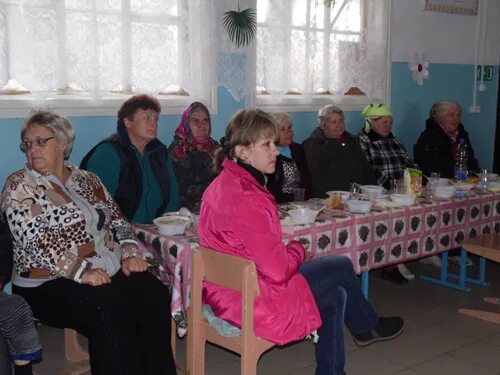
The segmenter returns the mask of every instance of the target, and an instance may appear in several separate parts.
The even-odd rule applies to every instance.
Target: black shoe
[[[397,268],[393,271],[390,271],[390,272],[383,269],[380,274],[380,275],[382,279],[390,281],[395,284],[400,285],[408,283],[408,280],[401,274]]]
[[[353,335],[353,338],[356,345],[361,346],[366,346],[379,341],[385,341],[390,340],[397,337],[403,332],[404,328],[404,320],[399,317],[380,317],[377,326],[371,331],[360,334]]]

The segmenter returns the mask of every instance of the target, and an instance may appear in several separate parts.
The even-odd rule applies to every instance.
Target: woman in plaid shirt
[[[361,146],[371,166],[374,168],[379,186],[382,185],[389,190],[391,179],[403,179],[404,175],[404,169],[413,165],[408,156],[405,147],[401,139],[394,137],[391,131],[393,119],[391,110],[384,104],[375,105],[370,104],[362,111],[362,115],[365,121],[365,127],[359,132],[359,138]]]
[[[399,138],[393,136],[392,131],[393,118],[391,110],[385,104],[380,104],[376,105],[370,104],[361,113],[365,121],[365,127],[360,131],[359,136],[360,144],[370,164],[374,169],[377,179],[378,184],[383,186],[388,189],[392,179],[402,180],[404,176],[404,169],[413,164],[408,157],[404,144]],[[402,264],[387,267],[382,270],[381,277],[398,284],[403,284],[414,278],[414,275]]]

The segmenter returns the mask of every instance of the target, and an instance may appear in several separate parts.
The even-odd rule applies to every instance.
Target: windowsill
[[[281,96],[265,95],[257,95],[255,102],[256,106],[266,111],[274,112],[274,111],[297,112],[316,112],[322,107],[328,104],[336,105],[344,111],[361,111],[367,105],[371,103],[385,103],[385,99],[374,98],[370,98],[366,96],[334,95],[316,95],[307,97],[302,95],[285,95]]]
[[[49,108],[66,116],[115,116],[122,103],[133,95],[131,94],[107,93],[100,97],[93,97],[89,94],[68,94],[39,93],[35,94],[11,95],[0,95],[0,118],[25,118],[32,109],[43,108]],[[153,95],[159,100],[162,107],[162,115],[168,115],[181,114],[185,107],[197,99],[190,96],[166,95]],[[212,90],[210,97],[206,102],[211,113],[215,115],[218,111],[216,90]]]

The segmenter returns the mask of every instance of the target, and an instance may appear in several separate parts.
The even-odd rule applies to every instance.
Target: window
[[[204,13],[203,5],[185,0],[0,0],[0,108],[5,109],[9,104],[26,102],[26,107],[51,104],[73,106],[80,101],[84,106],[100,108],[122,102],[125,97],[135,92],[148,92],[170,101],[175,106],[182,107],[184,103],[195,98],[210,102],[208,79],[200,75],[202,56],[205,60],[208,55],[203,53],[202,46],[194,52],[190,45],[199,38],[198,28],[193,26],[193,19]]]
[[[387,101],[388,68],[387,47],[388,2],[384,0],[375,1],[363,0],[257,0],[257,50],[256,63],[257,105],[264,106],[288,105],[294,110],[311,110],[327,103],[344,104],[343,109],[358,109],[363,105],[372,101]],[[324,4],[331,3],[331,7]]]

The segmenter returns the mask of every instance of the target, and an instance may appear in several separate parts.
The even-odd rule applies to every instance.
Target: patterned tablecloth
[[[283,239],[285,243],[295,239],[302,243],[306,250],[306,258],[310,259],[330,255],[344,255],[350,258],[356,271],[360,273],[391,264],[398,263],[431,255],[457,247],[465,239],[483,233],[500,233],[500,193],[474,195],[467,198],[421,203],[414,206],[385,208],[365,214],[354,214],[338,210],[324,209],[314,224],[295,226],[283,223]],[[164,236],[159,234],[153,224],[133,225],[141,245],[141,251],[146,254],[153,266],[149,269],[163,282],[172,288],[172,314],[178,325],[178,335],[183,336],[186,332],[186,309],[189,305],[190,262],[193,251],[198,246],[196,236],[192,228],[188,227],[185,236]]]
[[[464,239],[483,233],[500,233],[500,193],[473,195],[466,198],[427,202],[408,207],[399,207],[385,208],[365,214],[354,214],[338,210],[324,209],[314,224],[302,226],[283,225],[283,237],[286,242],[295,239],[302,243],[306,250],[307,260],[328,255],[344,255],[350,258],[357,273],[431,255],[458,247]],[[382,201],[377,207],[383,205]]]
[[[182,236],[166,236],[159,234],[154,224],[135,224],[134,229],[139,240],[139,247],[142,253],[145,254],[151,266],[149,270],[154,274],[166,285],[170,287],[172,300],[171,303],[171,314],[177,324],[178,336],[183,337],[186,333],[187,318],[185,312],[189,305],[190,271],[190,264],[193,251],[198,247],[197,238],[192,227],[186,228],[186,233]]]

